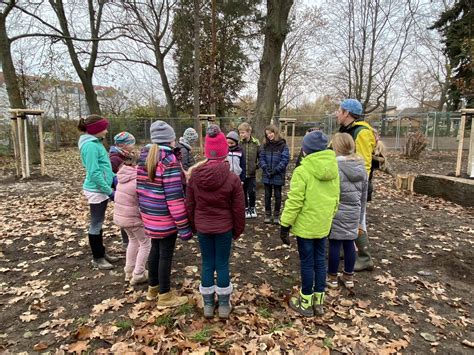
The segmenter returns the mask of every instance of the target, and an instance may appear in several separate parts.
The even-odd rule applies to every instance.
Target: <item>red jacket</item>
[[[208,233],[211,234],[223,233],[233,230],[233,239],[237,239],[243,233],[245,226],[245,202],[243,190],[241,182],[238,176],[230,171],[228,163],[225,161],[216,162],[210,161],[199,167],[193,169],[187,186],[186,201],[188,216],[194,232]]]

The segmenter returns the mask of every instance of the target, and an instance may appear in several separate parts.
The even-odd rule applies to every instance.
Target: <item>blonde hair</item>
[[[186,181],[187,183],[190,179],[194,170],[195,170],[207,163],[209,161],[208,159],[204,159],[204,160],[198,162],[192,166],[186,171],[184,171],[185,177],[186,177]]]
[[[246,122],[241,123],[238,127],[239,132],[241,130],[243,130],[248,132],[252,132],[252,128],[250,124]]]
[[[385,156],[386,154],[386,148],[384,144],[381,140],[378,140],[378,141],[374,150],[374,155],[381,156]]]
[[[361,159],[361,157],[355,153],[355,144],[353,139],[351,135],[347,133],[336,133],[332,140],[332,146],[337,155],[341,156],[345,156],[346,158],[353,159]]]
[[[157,144],[153,143],[152,144],[149,150],[148,155],[146,159],[146,166],[148,174],[148,178],[152,181],[156,178],[156,174],[157,154],[159,150],[159,146]]]
[[[265,138],[264,143],[268,143],[269,141],[267,137],[266,131],[270,131],[270,132],[274,133],[275,137],[274,140],[276,141],[280,140],[280,133],[278,127],[272,124],[270,125],[268,125],[265,129]]]

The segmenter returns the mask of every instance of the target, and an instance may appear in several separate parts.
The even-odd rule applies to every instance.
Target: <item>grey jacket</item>
[[[362,220],[362,212],[366,204],[368,184],[368,178],[363,159],[355,160],[347,159],[344,157],[337,157],[340,180],[340,201],[338,210],[333,220],[331,232],[329,238],[337,240],[356,240],[358,233],[358,227]]]
[[[181,162],[184,170],[188,170],[191,166],[195,164],[195,160],[192,153],[191,146],[185,142],[181,137],[177,145],[180,149],[181,153]]]

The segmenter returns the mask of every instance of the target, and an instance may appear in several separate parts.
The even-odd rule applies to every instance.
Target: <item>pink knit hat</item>
[[[227,141],[225,136],[217,125],[211,124],[207,129],[207,134],[205,138],[205,155],[207,159],[216,160],[222,160],[226,158],[228,154],[228,146]]]

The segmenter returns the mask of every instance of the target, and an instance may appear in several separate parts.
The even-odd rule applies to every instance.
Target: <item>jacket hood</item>
[[[242,151],[242,147],[238,144],[232,147],[229,147],[229,151],[232,152],[240,152]]]
[[[191,145],[187,142],[185,138],[181,137],[179,139],[179,144],[180,144],[188,150],[191,150]]]
[[[215,191],[219,189],[227,180],[231,174],[228,161],[220,161],[218,162],[208,162],[200,167],[193,171],[192,176],[195,180],[197,184],[207,190],[211,191]]]
[[[335,161],[335,154],[333,150],[327,150],[316,152],[308,155],[303,158],[301,165],[303,168],[307,170],[317,179],[322,181],[326,181],[335,179],[339,177],[338,169],[337,165]]]
[[[340,172],[346,176],[348,180],[352,182],[356,182],[361,181],[365,179],[367,175],[363,159],[347,159],[344,157],[338,157],[337,160]]]
[[[122,165],[120,169],[117,174],[117,178],[119,183],[126,183],[137,178],[137,171],[136,167],[134,167],[126,165]]]
[[[80,150],[84,144],[89,142],[96,141],[100,141],[98,140],[100,139],[95,136],[88,134],[82,134],[79,139],[78,146]]]

